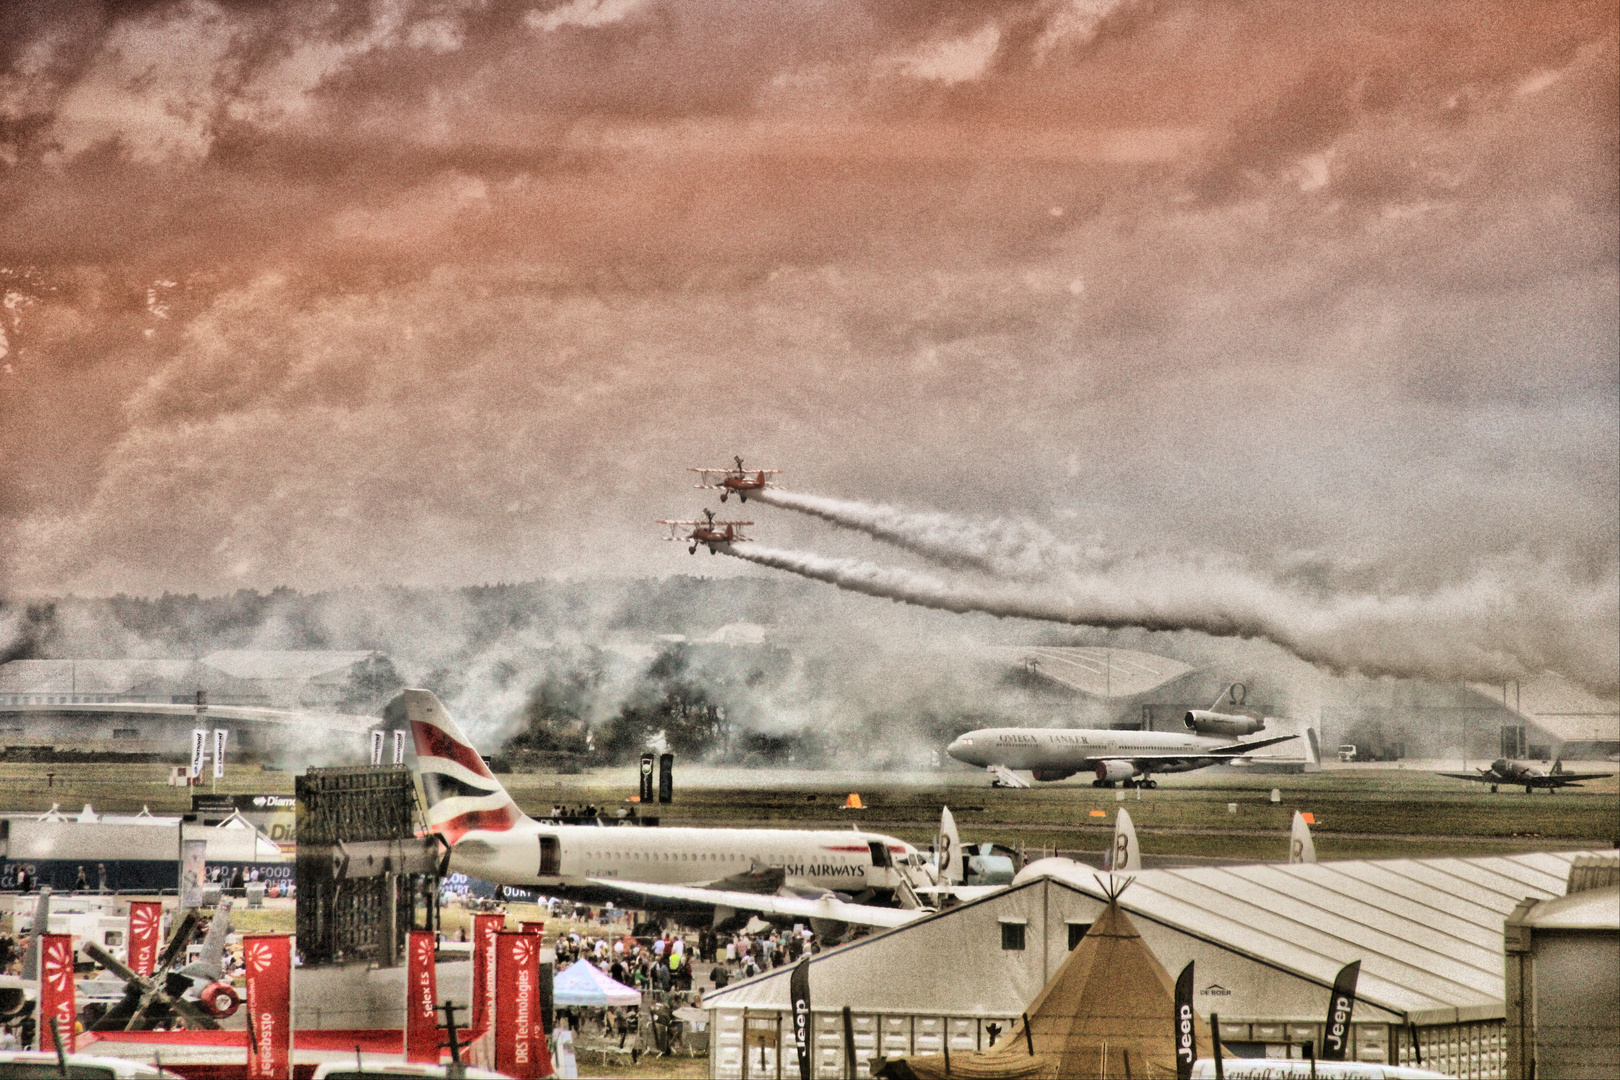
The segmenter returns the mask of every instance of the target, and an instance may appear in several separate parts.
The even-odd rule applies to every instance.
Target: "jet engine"
[[[1231,737],[1246,735],[1262,730],[1266,725],[1263,719],[1242,715],[1221,713],[1204,710],[1194,710],[1186,713],[1184,717],[1185,727],[1201,734],[1217,735]]]
[[[1130,779],[1137,772],[1130,763],[1122,760],[1107,760],[1097,762],[1095,769],[1097,779],[1100,784],[1109,784]]]
[[[1078,769],[1068,768],[1070,769],[1039,769],[1033,770],[1032,775],[1035,780],[1043,782],[1051,782],[1063,780],[1074,774]]]

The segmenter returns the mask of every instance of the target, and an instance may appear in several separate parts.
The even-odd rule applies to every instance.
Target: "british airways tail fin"
[[[405,689],[388,705],[385,715],[392,724],[408,723],[415,751],[414,771],[421,782],[429,831],[444,837],[452,846],[470,831],[504,831],[527,819],[437,697],[429,690]]]

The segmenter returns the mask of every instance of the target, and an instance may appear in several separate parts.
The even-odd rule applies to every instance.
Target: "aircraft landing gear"
[[[1525,785],[1525,793],[1528,795],[1532,795],[1534,790],[1533,785]]]
[[[1490,790],[1492,794],[1498,793],[1499,786],[1495,784],[1491,784]]]
[[[1138,786],[1149,789],[1157,789],[1157,781],[1150,778],[1144,778]]]

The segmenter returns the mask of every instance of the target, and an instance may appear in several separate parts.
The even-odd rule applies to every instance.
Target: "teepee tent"
[[[1115,901],[1110,903],[1042,990],[1022,1020],[992,1048],[970,1053],[920,1055],[889,1059],[878,1075],[894,1080],[933,1080],[947,1077],[968,1080],[1004,1080],[1008,1078],[1116,1078],[1175,1077],[1174,1040],[1174,984]],[[1198,1057],[1212,1052],[1207,1025],[1195,1020]]]

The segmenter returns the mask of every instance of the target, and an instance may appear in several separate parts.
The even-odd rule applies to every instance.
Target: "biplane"
[[[703,490],[717,490],[721,492],[720,501],[725,502],[730,494],[736,493],[742,502],[746,502],[748,493],[761,490],[775,485],[766,478],[776,476],[781,470],[763,469],[745,470],[741,456],[736,456],[734,468],[705,468],[693,467],[688,470],[700,474],[701,483],[695,486]]]
[[[694,554],[700,545],[707,545],[712,555],[716,553],[718,548],[736,542],[745,542],[751,539],[742,534],[742,528],[754,524],[750,521],[715,520],[713,511],[705,509],[705,520],[677,520],[659,519],[657,523],[669,527],[670,534],[664,540],[689,542],[689,554]],[[680,529],[691,526],[691,533],[682,536]]]

